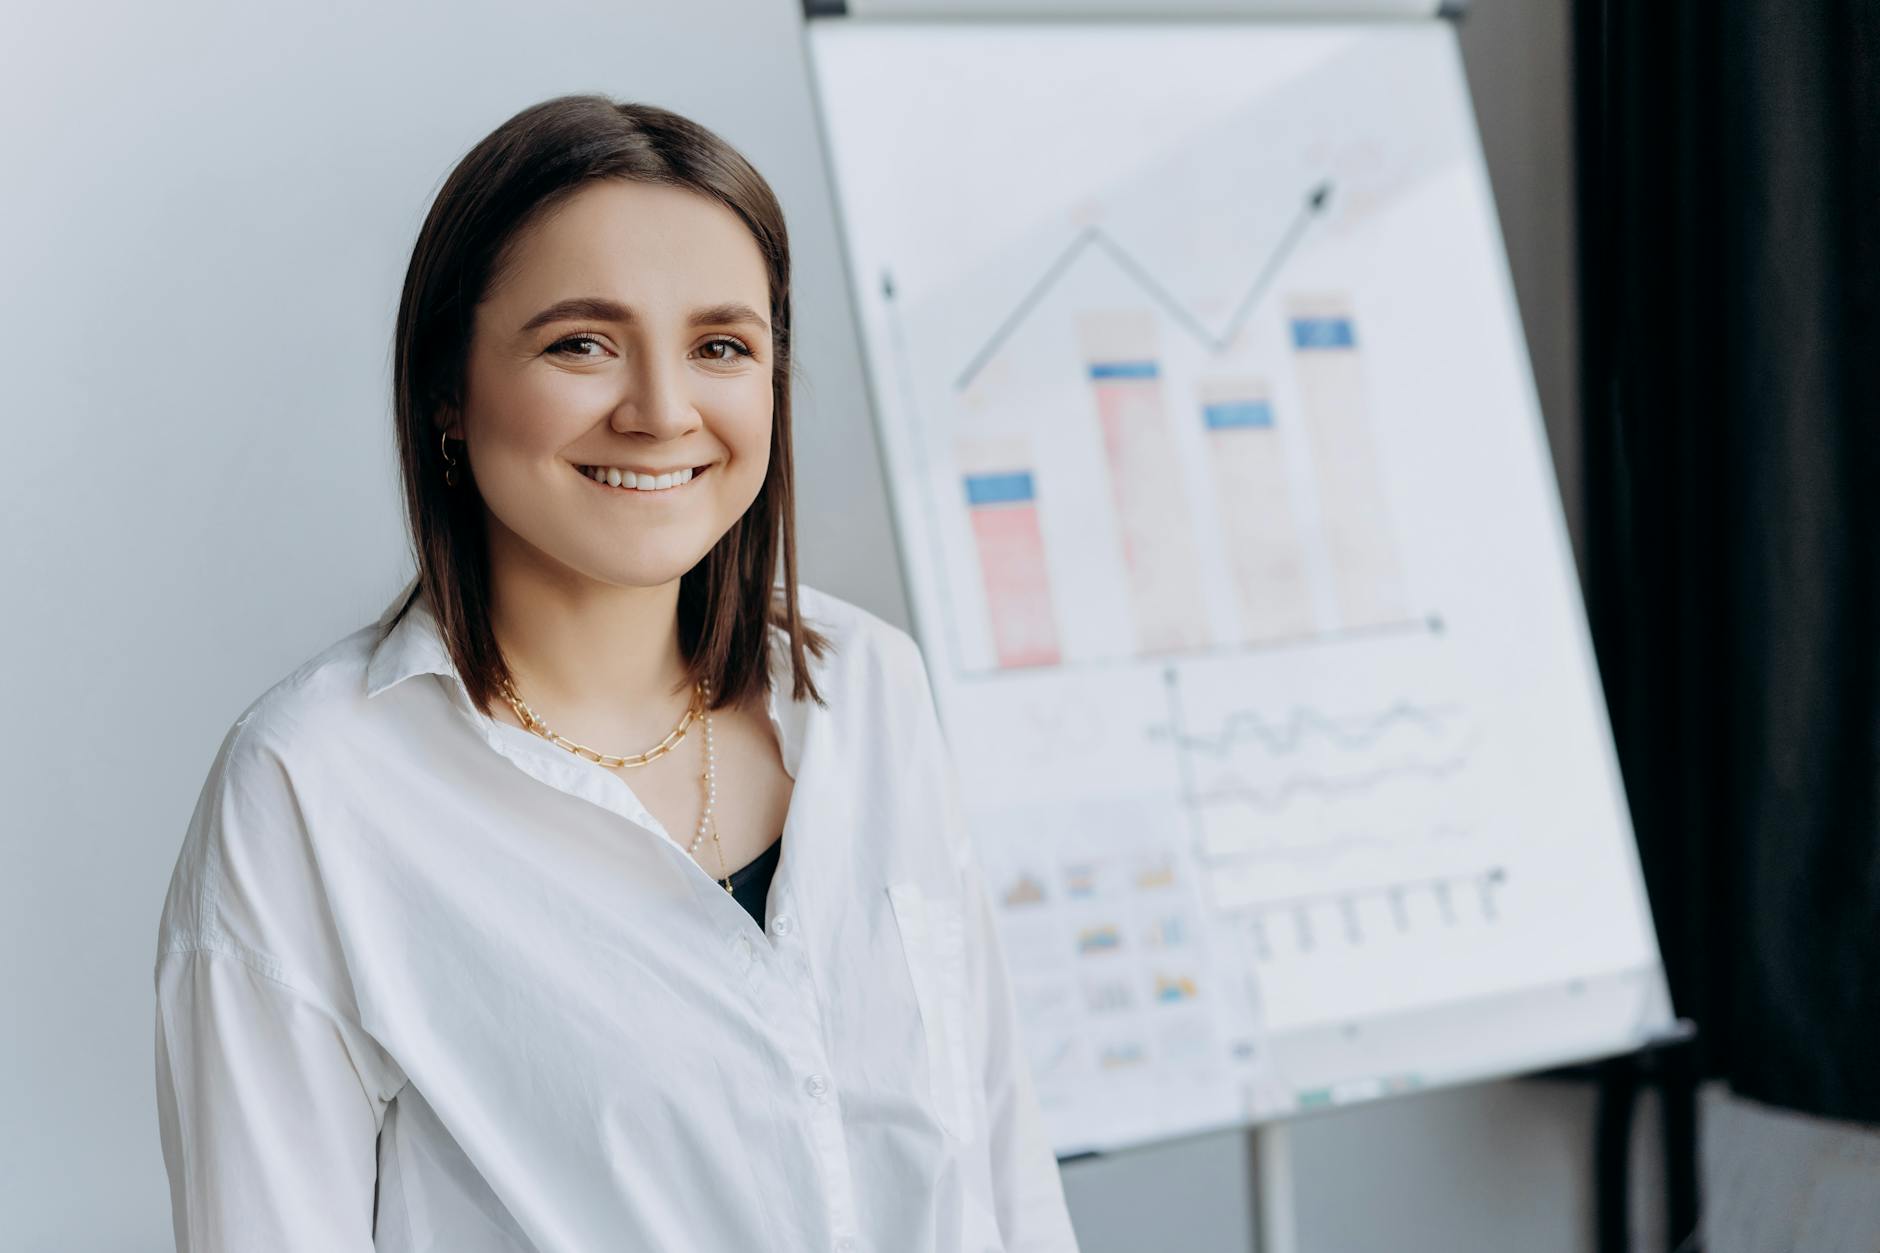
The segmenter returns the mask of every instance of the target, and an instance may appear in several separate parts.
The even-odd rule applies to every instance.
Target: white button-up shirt
[[[621,777],[472,706],[424,597],[380,640],[390,612],[312,658],[252,703],[223,740],[191,819],[162,913],[155,973],[157,1098],[179,1250],[333,1253],[365,1249],[462,1253],[754,1253],[781,1250],[966,1253],[1076,1250],[1056,1163],[1039,1116],[988,899],[971,849],[921,653],[907,633],[834,595],[800,587],[800,609],[835,645],[813,671],[829,707],[791,699],[785,633],[772,628],[770,717],[794,786],[763,929],[660,824]]]

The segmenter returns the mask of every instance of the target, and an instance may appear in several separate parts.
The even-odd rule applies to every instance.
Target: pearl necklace
[[[736,895],[726,866],[721,842],[714,818],[716,791],[715,751],[712,723],[709,680],[701,680],[697,686],[697,696],[676,727],[658,745],[646,752],[626,757],[601,754],[554,733],[514,691],[506,679],[502,685],[502,693],[525,728],[577,755],[606,767],[632,767],[644,765],[666,754],[684,738],[692,721],[699,717],[704,725],[703,747],[705,767],[700,776],[704,797],[703,807],[696,832],[689,845],[689,853],[696,861],[700,845],[708,831],[713,839],[724,887],[728,894]]]
[[[715,754],[711,713],[707,711],[703,714],[705,771],[700,776],[704,791],[704,804],[697,830],[691,842],[690,851],[696,859],[700,843],[709,827],[715,846],[723,885],[728,893],[735,895],[725,863],[722,847],[714,817],[716,793]],[[705,701],[709,703],[709,681],[704,681],[702,685]]]

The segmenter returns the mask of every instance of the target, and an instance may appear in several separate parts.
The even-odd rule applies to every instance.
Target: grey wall
[[[905,619],[799,44],[799,10],[788,0],[743,0],[718,6],[570,0],[550,6],[438,0],[303,5],[109,0],[82,10],[32,0],[8,6],[0,63],[0,378],[5,378],[0,640],[9,715],[0,726],[0,931],[0,1249],[105,1252],[168,1248],[169,1207],[154,1119],[152,968],[160,903],[193,804],[221,735],[253,696],[325,644],[372,619],[409,570],[396,489],[388,405],[389,345],[403,269],[422,214],[447,170],[472,143],[524,104],[574,89],[652,100],[700,119],[746,151],[777,189],[794,232],[804,383],[798,438],[806,580]]]
[[[1476,0],[1459,26],[1460,40],[1544,417],[1576,553],[1581,552],[1578,338],[1574,249],[1575,205],[1572,172],[1571,15],[1570,0]]]
[[[791,0],[505,6],[486,1],[284,7],[108,2],[76,15],[38,0],[16,9],[0,54],[0,171],[0,365],[7,383],[1,638],[12,715],[0,730],[0,923],[6,943],[0,999],[0,1248],[152,1251],[169,1247],[168,1204],[154,1121],[150,976],[157,912],[191,806],[220,736],[247,701],[300,660],[375,614],[409,569],[395,489],[387,396],[390,333],[406,254],[429,197],[461,151],[521,105],[572,89],[651,100],[693,115],[744,149],[778,189],[794,232],[801,369],[797,431],[804,579],[907,622]],[[1307,1249],[1585,1249],[1589,1103],[1582,1091],[1531,1082],[1487,1085],[1311,1119],[1295,1132],[1301,1232]],[[1574,472],[1564,0],[1479,4],[1463,35],[1556,458]],[[1248,1248],[1245,1140],[1228,1134],[1071,1165],[1066,1180],[1087,1251]]]

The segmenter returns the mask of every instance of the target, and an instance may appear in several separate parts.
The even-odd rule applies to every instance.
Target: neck
[[[629,741],[660,738],[694,698],[690,689],[675,691],[686,675],[677,632],[678,579],[650,587],[619,587],[530,562],[491,563],[491,626],[510,669],[516,693],[556,729],[584,727]]]

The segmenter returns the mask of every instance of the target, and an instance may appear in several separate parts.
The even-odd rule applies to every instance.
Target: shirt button
[[[844,1236],[837,1239],[834,1244],[835,1253],[851,1253],[858,1248],[855,1238]]]
[[[772,921],[771,929],[774,934],[780,936],[786,936],[790,934],[793,928],[793,921],[789,914],[780,914]]]
[[[811,1097],[819,1100],[823,1098],[828,1089],[828,1081],[822,1074],[812,1074],[805,1081],[804,1086],[805,1090]]]

